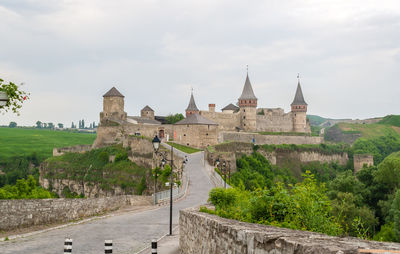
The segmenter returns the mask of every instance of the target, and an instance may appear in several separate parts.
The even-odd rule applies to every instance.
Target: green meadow
[[[56,147],[60,147],[71,146],[81,144],[92,144],[96,138],[96,134],[49,130],[45,129],[13,128],[0,128],[0,162],[9,157],[23,155],[29,155],[35,152],[39,158],[46,158],[52,156],[52,150]]]

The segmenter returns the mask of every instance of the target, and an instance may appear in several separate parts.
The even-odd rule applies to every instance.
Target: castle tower
[[[193,114],[199,114],[199,110],[196,105],[193,94],[193,92],[192,90],[191,96],[188,107],[187,106],[186,113],[186,117],[187,117]]]
[[[126,120],[127,114],[124,110],[124,96],[114,87],[112,87],[107,93],[103,95],[103,110],[100,114],[100,122],[104,122],[104,121],[109,119],[112,120]]]
[[[293,117],[293,131],[296,132],[308,132],[307,129],[307,121],[306,117],[307,107],[308,104],[305,102],[300,84],[300,80],[298,76],[298,83],[296,93],[293,101],[291,104],[291,110]]]
[[[241,121],[241,128],[245,130],[246,131],[255,131],[256,129],[256,115],[257,99],[253,91],[249,78],[248,73],[247,74],[246,79],[242,94],[241,95],[238,100],[239,104]]]
[[[147,105],[141,110],[141,117],[144,118],[148,119],[153,120],[155,119],[154,110]]]

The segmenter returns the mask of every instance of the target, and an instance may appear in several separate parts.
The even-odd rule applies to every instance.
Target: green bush
[[[6,185],[0,189],[0,199],[41,199],[52,198],[56,195],[52,193],[41,187],[37,186],[37,183],[34,177],[30,175],[27,179],[18,179],[15,185]]]

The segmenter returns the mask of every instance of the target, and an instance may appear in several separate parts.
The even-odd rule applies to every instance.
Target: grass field
[[[178,144],[171,142],[167,142],[167,144],[172,146],[177,149],[183,152],[190,154],[200,151],[201,151],[201,150],[194,148]]]
[[[86,133],[79,133],[63,131],[59,131],[39,129],[11,128],[0,128],[0,161],[1,161],[10,156],[23,155],[29,155],[35,152],[42,158],[51,157],[53,148],[69,146],[81,144],[92,144],[96,138],[96,134]]]
[[[389,134],[400,135],[400,129],[399,127],[383,124],[359,124],[343,123],[339,123],[338,125],[341,130],[345,133],[361,133],[362,137],[367,138],[375,138],[381,136],[383,136]]]

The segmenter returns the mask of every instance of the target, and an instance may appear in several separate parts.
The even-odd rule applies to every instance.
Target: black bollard
[[[151,254],[152,253],[153,254],[157,254],[157,240],[155,239],[153,239],[151,244],[152,250]]]
[[[112,249],[113,247],[112,240],[105,240],[105,254],[112,254]]]
[[[72,244],[73,240],[70,238],[66,238],[64,244],[64,254],[67,254],[72,253]]]

